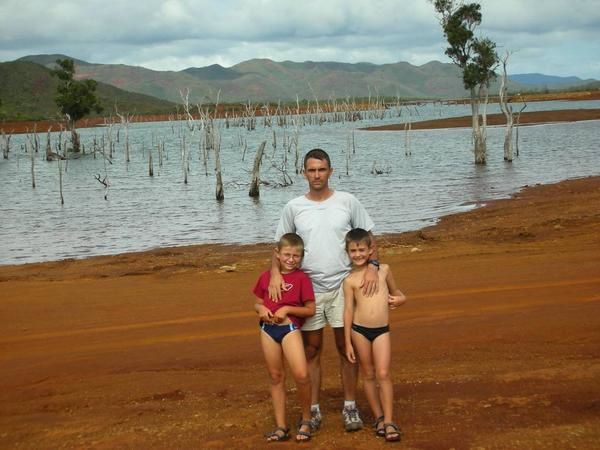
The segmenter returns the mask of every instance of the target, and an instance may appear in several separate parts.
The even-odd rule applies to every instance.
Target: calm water
[[[288,153],[287,171],[294,184],[282,187],[283,144],[296,135],[296,127],[275,128],[277,147],[273,148],[273,129],[263,127],[260,119],[256,131],[220,126],[225,201],[215,201],[214,156],[204,168],[199,145],[200,131],[190,135],[189,130],[176,123],[130,124],[129,131],[131,154],[129,164],[124,160],[125,131],[121,128],[113,162],[107,164],[99,154],[95,160],[91,155],[68,161],[63,177],[65,205],[60,204],[57,162],[44,162],[42,151],[35,158],[36,188],[31,188],[31,160],[25,149],[25,135],[12,136],[9,160],[0,160],[0,180],[3,191],[0,200],[0,264],[14,264],[119,253],[168,246],[207,243],[251,243],[272,241],[279,214],[286,201],[305,192],[306,184],[302,176],[294,174],[294,152]],[[299,127],[297,132],[301,154],[316,146],[329,150],[334,168],[333,187],[354,193],[364,204],[376,223],[376,233],[400,232],[417,229],[433,223],[444,215],[472,208],[490,199],[505,197],[527,185],[600,174],[600,144],[599,121],[521,127],[519,133],[520,156],[511,164],[503,162],[503,127],[488,128],[488,164],[484,167],[475,167],[470,149],[470,129],[454,129],[413,131],[410,135],[412,156],[405,156],[405,132],[369,132],[356,129],[373,124],[397,123],[405,120],[408,114],[389,111],[386,119]],[[258,144],[268,141],[260,178],[270,184],[261,188],[260,200],[248,197],[251,168]],[[468,106],[426,106],[410,112],[413,120],[469,114]],[[531,103],[526,110],[600,108],[600,101]],[[148,153],[158,139],[165,140],[166,159],[159,168],[157,152],[153,149],[154,177],[148,176]],[[190,168],[187,185],[183,181],[181,139],[184,134],[190,150]],[[89,152],[94,135],[98,141],[106,129],[81,129],[82,140]],[[111,183],[108,191],[94,178],[98,175]],[[374,164],[385,173],[376,176],[370,172]],[[40,134],[41,147],[45,148],[46,134]],[[244,140],[247,144],[245,159],[242,151]],[[53,147],[58,138],[54,133],[51,138]],[[353,135],[355,152],[350,145]]]

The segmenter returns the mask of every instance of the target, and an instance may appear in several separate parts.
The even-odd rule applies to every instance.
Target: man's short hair
[[[307,161],[310,157],[311,158],[319,160],[325,160],[327,163],[329,168],[331,168],[331,163],[329,155],[323,150],[319,148],[315,148],[306,153],[306,154],[304,158],[304,168],[306,169],[307,165]]]
[[[372,242],[371,237],[368,231],[361,228],[352,229],[346,234],[345,241],[346,248],[348,248],[349,244],[353,242],[359,243],[364,241],[371,248]]]

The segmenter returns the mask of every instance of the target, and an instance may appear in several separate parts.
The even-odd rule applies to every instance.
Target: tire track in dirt
[[[65,338],[115,332],[124,332],[171,326],[210,322],[222,320],[243,319],[255,317],[255,313],[251,311],[242,311],[203,315],[184,318],[123,325],[119,325],[40,333],[27,336],[17,336],[0,339],[0,345],[15,344],[23,344],[30,341]],[[535,283],[519,285],[491,286],[487,287],[436,291],[410,295],[409,299],[415,300],[462,296],[514,291],[542,289],[592,284],[600,284],[600,277],[580,280],[565,280],[547,283]],[[130,346],[139,346],[182,341],[192,341],[247,336],[255,333],[255,327],[236,327],[236,331],[223,331],[221,326],[220,331],[179,334],[167,336],[157,336],[134,339],[119,342],[119,348]],[[405,317],[403,321],[437,320],[465,314],[461,309],[452,311],[439,311],[437,315],[425,317]],[[483,307],[478,311],[487,311],[515,309],[515,305],[506,304]],[[102,344],[78,347],[80,349],[86,348],[98,350],[103,348]],[[590,302],[600,299],[600,297],[592,296],[577,301]],[[106,343],[106,347],[112,347]],[[533,306],[529,303],[527,307]]]

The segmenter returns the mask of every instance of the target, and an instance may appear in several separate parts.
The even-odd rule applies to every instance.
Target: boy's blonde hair
[[[282,235],[277,244],[277,249],[279,252],[282,248],[287,246],[299,248],[301,251],[302,256],[304,256],[304,243],[302,238],[298,234],[294,233],[287,233]]]
[[[354,228],[349,231],[346,235],[345,240],[345,245],[346,249],[348,249],[349,244],[353,242],[359,243],[364,241],[370,248],[372,244],[371,236],[368,231],[361,228]]]

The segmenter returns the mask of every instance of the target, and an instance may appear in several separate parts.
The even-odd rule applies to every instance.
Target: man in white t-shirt
[[[333,172],[328,154],[320,149],[313,149],[306,154],[304,160],[304,174],[309,186],[307,193],[288,202],[284,208],[276,232],[276,241],[285,233],[295,232],[301,236],[305,244],[305,255],[301,267],[311,278],[315,292],[316,314],[304,323],[302,332],[312,385],[311,425],[317,430],[321,423],[321,413],[319,405],[321,378],[320,356],[323,343],[323,330],[328,322],[332,328],[341,363],[341,374],[345,399],[342,414],[346,431],[356,431],[363,427],[355,401],[358,368],[357,364],[351,364],[345,357],[343,318],[344,304],[342,282],[349,272],[351,265],[345,249],[345,235],[352,228],[363,228],[371,234],[374,224],[365,209],[353,195],[330,188],[328,182]],[[374,244],[374,251],[362,285],[366,296],[370,296],[378,290],[378,271],[377,248]],[[277,259],[273,258],[269,292],[274,301],[281,298],[282,280]]]

